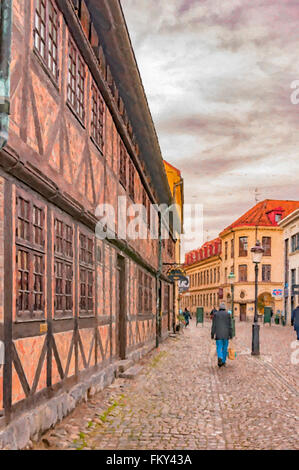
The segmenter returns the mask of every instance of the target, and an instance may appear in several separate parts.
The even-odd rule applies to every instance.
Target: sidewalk
[[[142,361],[143,367],[142,373],[133,381],[118,380],[111,386],[88,402],[81,405],[67,418],[53,430],[48,432],[39,443],[33,445],[34,449],[175,449],[298,449],[298,365],[291,363],[292,343],[295,339],[294,330],[289,327],[273,326],[261,326],[261,357],[251,357],[251,324],[236,322],[237,337],[234,341],[238,354],[236,361],[228,361],[227,367],[219,369],[216,364],[215,342],[210,339],[210,322],[196,328],[194,319],[180,337],[169,339]]]

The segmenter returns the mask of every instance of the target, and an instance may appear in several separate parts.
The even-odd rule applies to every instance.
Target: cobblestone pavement
[[[210,322],[196,327],[193,320],[188,328],[176,338],[170,338],[141,362],[143,369],[140,375],[132,381],[120,379],[88,402],[80,405],[73,413],[45,435],[40,442],[32,445],[32,449],[168,449],[298,449],[298,386],[299,346],[292,328],[273,325],[261,326],[261,357],[251,357],[251,324],[236,322],[237,336],[234,341],[238,357],[220,369],[216,364],[215,342],[210,339]],[[293,352],[293,365],[290,359]]]

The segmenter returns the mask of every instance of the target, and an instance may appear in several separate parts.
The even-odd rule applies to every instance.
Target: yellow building
[[[197,307],[203,307],[206,315],[210,313],[213,308],[218,308],[219,304],[219,294],[221,263],[221,240],[218,238],[206,243],[200,248],[191,252],[186,255],[185,264],[185,270],[190,280],[190,290],[182,295],[181,307],[185,310],[186,306],[191,312],[195,313]]]
[[[176,168],[168,162],[164,161],[164,164],[166,173],[173,198],[173,203],[178,205],[179,211],[178,209],[179,226],[179,230],[176,231],[175,234],[177,241],[175,245],[175,259],[177,264],[181,264],[181,235],[183,232],[183,227],[184,219],[183,221],[184,189],[184,181],[181,175],[181,171]],[[178,312],[179,293],[177,283],[175,296],[176,300],[175,311]]]
[[[250,251],[258,239],[265,250],[259,268],[258,299],[259,314],[263,314],[264,306],[272,306],[274,313],[281,313],[283,309],[283,296],[284,278],[284,260],[283,237],[282,229],[277,223],[299,207],[299,201],[264,200],[256,205],[221,233],[222,249],[221,276],[222,282],[220,286],[223,290],[223,299],[229,307],[231,300],[231,287],[228,276],[232,271],[235,275],[234,286],[234,297],[235,305],[234,314],[242,320],[251,319],[254,315],[255,289],[255,273]]]
[[[231,295],[232,289],[229,280],[230,273],[234,273],[234,315],[244,321],[253,318],[255,303],[255,268],[251,255],[251,249],[259,239],[265,250],[259,268],[258,297],[258,304],[259,314],[263,314],[264,306],[272,306],[274,314],[283,312],[284,264],[284,252],[283,229],[278,223],[299,208],[299,201],[266,200],[257,204],[232,224],[221,232],[218,239],[208,242],[199,249],[194,250],[186,254],[185,263],[185,269],[190,279],[190,288],[182,297],[182,308],[186,307],[195,313],[196,307],[203,307],[206,314],[221,301],[225,302],[227,309],[231,309],[232,299]]]

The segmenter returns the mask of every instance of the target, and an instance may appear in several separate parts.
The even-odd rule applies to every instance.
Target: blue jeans
[[[225,363],[227,358],[228,348],[229,340],[225,339],[221,339],[223,340],[216,340],[217,356],[222,359],[222,362]]]

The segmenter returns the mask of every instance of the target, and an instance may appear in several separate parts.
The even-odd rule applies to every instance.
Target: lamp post
[[[230,285],[231,285],[231,299],[232,317],[232,321],[233,337],[235,337],[235,326],[234,309],[234,288],[235,274],[232,272],[231,272],[228,277]]]
[[[252,355],[260,355],[259,340],[259,330],[260,326],[258,324],[258,266],[261,261],[263,256],[264,250],[259,241],[257,240],[255,246],[251,250],[252,260],[255,265],[255,305],[254,322],[252,328]]]

